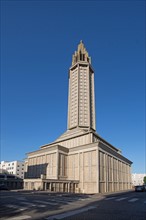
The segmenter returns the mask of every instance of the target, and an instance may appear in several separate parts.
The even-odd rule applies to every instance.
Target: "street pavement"
[[[141,192],[127,191],[118,193],[96,194],[89,195],[85,194],[75,194],[53,193],[46,192],[20,191],[0,191],[0,212],[1,220],[25,220],[29,219],[34,220],[53,220],[57,219],[72,220],[96,220],[94,219],[103,220],[146,220],[146,192]]]

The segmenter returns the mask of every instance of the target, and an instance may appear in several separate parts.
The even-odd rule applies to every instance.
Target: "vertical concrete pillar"
[[[80,181],[80,153],[78,153],[78,178]]]
[[[99,150],[98,145],[96,150],[97,158],[97,164],[96,168],[97,172],[97,193],[99,193],[99,183],[100,185],[99,180]]]
[[[114,173],[113,166],[114,168],[113,161],[113,156],[111,159],[111,164],[112,170],[111,168],[112,176],[112,191],[114,191],[114,178],[113,171]]]
[[[52,183],[50,181],[50,191],[52,191]]]
[[[123,167],[123,161],[121,165],[122,167],[122,173],[121,171],[122,175],[122,190],[124,190],[124,175],[123,170],[124,172]]]
[[[42,191],[43,189],[43,181],[41,181],[41,185],[40,183],[41,186]]]
[[[104,171],[103,169],[104,175],[104,192],[107,192],[107,178],[106,165],[106,154],[105,153],[103,154],[104,160],[104,165],[103,163]]]
[[[105,165],[106,179],[106,192],[110,191],[109,190],[109,188],[108,183],[109,185],[108,178],[108,156],[109,155],[105,154]]]
[[[132,181],[131,170],[131,166],[129,166],[129,171],[130,181],[129,179],[130,186],[130,190],[132,187]]]
[[[68,183],[68,192],[70,192],[70,183]]]
[[[82,191],[84,194],[84,152],[82,152]]]
[[[56,177],[58,180],[59,176],[59,153],[57,148],[56,157]]]
[[[120,190],[119,185],[119,160],[117,160],[117,190]]]
[[[80,122],[80,117],[79,119],[80,111],[79,113],[80,108],[79,103],[80,105],[79,100],[80,88],[80,84],[79,80],[80,68],[78,63],[77,67],[78,65],[78,69],[77,82],[77,104],[78,102],[77,107],[77,126],[79,126]]]
[[[43,184],[43,190],[45,190],[46,192],[47,188],[47,183],[45,181]]]

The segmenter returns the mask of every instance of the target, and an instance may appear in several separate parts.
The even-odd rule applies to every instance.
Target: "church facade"
[[[58,192],[92,193],[100,193],[117,191],[129,189],[131,188],[131,168],[132,162],[121,154],[121,151],[106,141],[96,133],[95,116],[95,103],[94,80],[94,71],[91,65],[91,59],[82,41],[78,45],[77,51],[73,55],[72,60],[72,64],[69,70],[69,81],[68,104],[68,126],[67,131],[52,143],[41,146],[39,150],[28,153],[25,162],[25,170],[24,189],[31,190],[48,190]]]

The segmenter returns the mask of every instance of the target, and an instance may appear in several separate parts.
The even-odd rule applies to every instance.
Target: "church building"
[[[94,79],[94,71],[91,64],[91,59],[82,41],[78,45],[77,51],[73,54],[71,66],[69,70],[69,81],[68,104],[68,126],[66,131],[52,143],[41,146],[39,150],[27,153],[27,157],[25,161],[25,170],[24,189],[29,190],[45,190],[59,192],[90,193],[102,193],[131,189],[131,168],[132,162],[121,154],[121,151],[105,140],[96,133],[95,114],[95,102]]]

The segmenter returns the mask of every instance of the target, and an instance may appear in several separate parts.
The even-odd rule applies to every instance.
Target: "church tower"
[[[80,128],[86,130],[96,130],[95,123],[95,104],[94,83],[94,73],[93,69],[91,65],[91,58],[90,58],[86,49],[82,41],[81,40],[77,50],[73,55],[72,60],[72,66],[70,67],[69,74],[69,84],[68,105],[68,130],[70,130],[76,128]]]
[[[91,64],[91,60],[85,47],[82,41],[78,45],[77,51],[73,55],[72,60],[72,64],[69,70],[69,83],[68,106],[68,126],[66,131],[52,143],[42,145],[39,150],[28,153],[25,162],[25,170],[24,189],[27,190],[45,190],[70,193],[103,193],[131,189],[131,161],[124,157],[118,149],[98,135],[95,131],[95,107],[94,84],[94,72]]]

